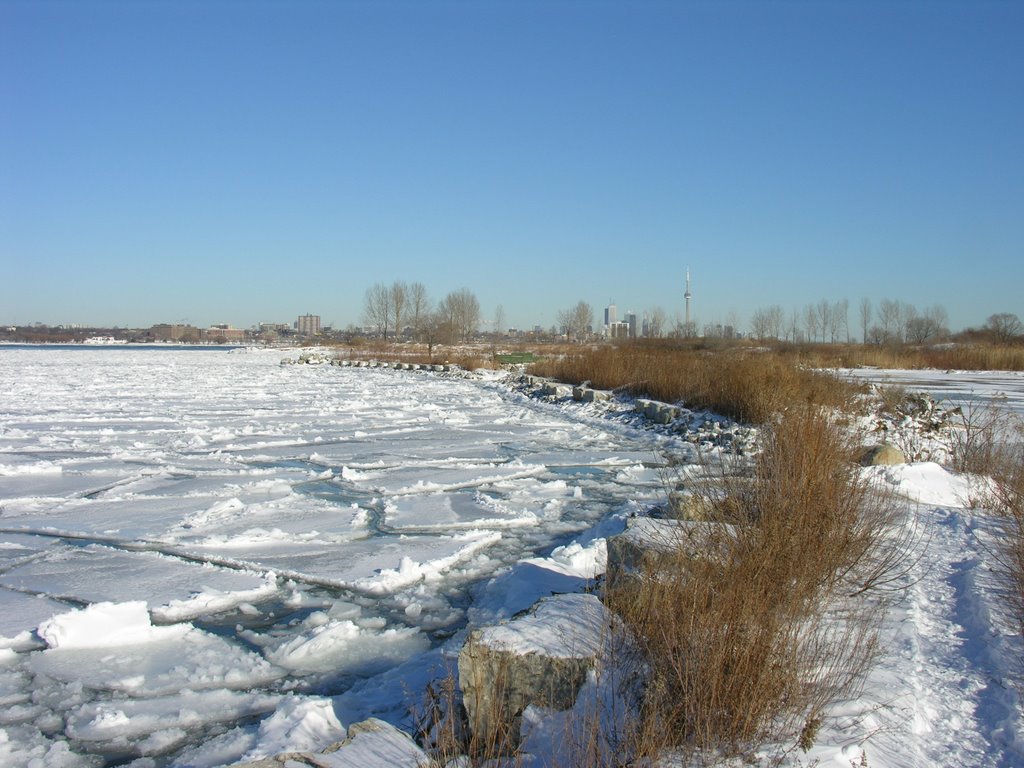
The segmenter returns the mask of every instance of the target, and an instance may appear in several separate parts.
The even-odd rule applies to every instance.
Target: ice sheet
[[[277,749],[329,736],[301,723],[324,722],[311,708],[254,724],[249,717],[273,711],[283,694],[317,686],[322,695],[359,690],[363,715],[405,716],[410,680],[422,686],[430,673],[416,665],[467,620],[475,585],[493,580],[491,616],[519,601],[495,594],[512,574],[527,575],[519,597],[559,584],[580,585],[597,573],[597,542],[560,548],[544,566],[515,563],[559,547],[633,498],[656,493],[628,473],[652,457],[665,439],[529,400],[490,380],[325,366],[279,366],[281,352],[0,349],[0,586],[0,636],[0,696],[6,697],[8,754],[128,759],[150,755],[216,766],[268,745]],[[88,604],[103,606],[95,624],[67,617]]]

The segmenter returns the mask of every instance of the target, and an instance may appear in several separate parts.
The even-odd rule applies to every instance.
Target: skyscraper
[[[604,326],[610,326],[617,322],[617,311],[616,306],[611,300],[609,304],[605,309],[604,314]]]

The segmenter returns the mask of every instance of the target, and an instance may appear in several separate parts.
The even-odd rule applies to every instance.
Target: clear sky
[[[355,2],[0,0],[0,322],[137,326],[186,320],[194,324],[289,322],[308,311],[340,327],[360,321],[364,293],[373,282],[422,281],[436,300],[462,286],[475,291],[487,319],[501,303],[509,326],[552,325],[558,311],[586,299],[597,314],[613,298],[621,312],[662,306],[671,317],[682,312],[684,269],[693,272],[693,314],[699,322],[747,321],[756,307],[849,299],[853,326],[860,297],[945,306],[953,329],[980,324],[993,312],[1024,314],[1024,3],[1007,1],[620,2],[572,1]]]

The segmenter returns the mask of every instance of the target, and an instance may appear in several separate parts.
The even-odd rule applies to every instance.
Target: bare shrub
[[[1010,579],[1015,611],[1019,630],[1024,636],[1024,452],[1019,445],[1016,454],[1016,459],[1003,465],[996,474],[993,492],[996,510],[1002,515],[1000,525],[1002,536],[1000,541],[1001,561]]]
[[[680,541],[641,576],[609,589],[607,603],[623,616],[643,648],[650,673],[638,735],[637,753],[652,756],[668,748],[684,749],[697,757],[743,754],[766,742],[810,743],[827,703],[856,688],[875,652],[875,632],[885,605],[880,589],[897,577],[906,563],[908,538],[886,535],[898,526],[899,506],[869,486],[849,460],[852,445],[832,420],[813,407],[789,409],[768,431],[764,449],[756,461],[753,480],[737,483],[724,476],[725,496],[735,501],[723,506],[720,492],[706,504],[710,546]],[[713,519],[715,509],[727,510],[729,522]]]
[[[499,757],[502,765],[512,768],[522,763],[522,756],[518,748],[509,746],[518,743],[518,733],[513,734],[511,730],[519,721],[501,708],[501,697],[495,697],[495,710],[481,714],[489,724],[488,728],[472,727],[462,702],[456,671],[449,668],[445,675],[429,683],[420,702],[410,708],[416,727],[417,740],[430,756],[433,766],[447,766],[454,763],[467,768],[490,765]],[[500,675],[494,684],[501,686],[505,679]]]
[[[951,431],[950,442],[951,465],[954,471],[988,475],[1008,460],[1005,454],[1011,444],[1012,435],[1019,426],[1018,418],[1001,402],[1004,398],[997,397],[994,402],[985,402],[972,398],[954,412],[954,427]]]
[[[996,545],[998,567],[1008,579],[1011,599],[1019,631],[1024,636],[1024,425],[1018,419],[1014,424],[1009,437],[987,467],[987,472],[992,481],[985,503],[997,514],[997,529],[999,533]]]

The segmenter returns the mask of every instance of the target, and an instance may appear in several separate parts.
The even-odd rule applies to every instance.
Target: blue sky
[[[853,325],[860,297],[945,306],[953,328],[982,324],[990,313],[1024,311],[1024,2],[521,2],[65,2],[1,0],[0,19],[0,322],[137,326],[186,320],[195,324],[287,322],[308,311],[340,326],[359,322],[365,290],[375,282],[422,281],[436,300],[462,286],[475,291],[487,319],[501,303],[509,326],[552,325],[558,311],[584,299],[599,311],[609,301],[638,312],[657,306],[681,314],[684,270],[693,272],[693,313],[700,322],[746,322],[756,307],[849,300]]]

